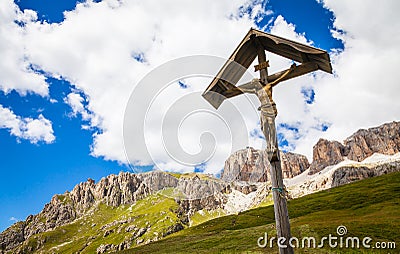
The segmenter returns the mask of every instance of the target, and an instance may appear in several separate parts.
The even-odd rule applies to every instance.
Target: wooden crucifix
[[[266,149],[271,166],[270,170],[270,174],[274,203],[274,207],[277,235],[277,239],[285,239],[280,243],[279,250],[280,254],[286,254],[293,253],[293,249],[288,242],[291,238],[289,217],[288,213],[286,197],[286,192],[283,181],[280,158],[275,125],[275,118],[277,114],[277,109],[272,97],[272,90],[274,86],[283,81],[318,70],[332,73],[332,69],[329,56],[327,52],[313,47],[279,37],[254,29],[250,30],[236,49],[229,59],[224,65],[203,94],[204,98],[217,109],[225,99],[230,98],[245,93],[255,93],[259,99],[261,104],[259,108],[260,112],[261,128],[266,140]],[[300,64],[300,65],[293,64],[286,70],[268,76],[269,61],[267,61],[265,51],[280,55]],[[237,83],[244,73],[249,67],[257,56],[259,64],[255,66],[255,71],[259,71],[260,77],[237,87]]]

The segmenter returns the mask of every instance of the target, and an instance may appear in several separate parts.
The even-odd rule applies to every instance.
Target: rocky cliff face
[[[377,165],[371,167],[365,166],[357,167],[345,166],[335,170],[332,176],[332,182],[331,187],[334,187],[342,185],[372,177],[378,176],[390,173],[400,171],[400,161],[393,161],[391,162],[385,163]]]
[[[327,166],[334,165],[342,161],[343,161],[343,156],[344,146],[340,143],[336,141],[329,141],[321,138],[313,148],[313,161],[310,166],[309,174],[315,174],[323,169]]]
[[[225,161],[225,165],[223,171],[221,175],[221,179],[226,182],[241,181],[260,182],[264,182],[268,181],[269,177],[267,157],[263,151],[257,150],[249,146],[248,148],[240,150],[234,153]]]
[[[288,153],[282,153],[281,156],[281,160],[283,176],[285,178],[291,178],[295,176],[300,174],[310,167],[309,161],[308,161],[307,157],[303,155],[290,152],[286,152]]]
[[[285,184],[289,191],[290,196],[294,198],[302,196],[319,191],[361,180],[368,178],[390,173],[400,171],[400,153],[396,153],[395,155],[385,155],[376,153],[361,162],[346,159],[339,163],[325,168],[316,174],[309,175],[307,170],[302,174],[290,179],[284,179]]]
[[[267,160],[267,153],[263,150],[257,150],[249,146],[248,148],[240,150],[234,153],[226,160],[224,169],[221,175],[221,180],[228,182],[238,181],[261,182],[267,182],[270,178],[269,163]],[[304,171],[309,167],[309,163],[306,157],[302,155],[288,152],[290,153],[281,153],[281,157],[283,176],[286,178],[290,178],[299,174]]]
[[[21,221],[16,223],[0,234],[0,253],[5,253],[2,251],[12,250],[22,242],[25,240],[24,230],[26,223]]]
[[[345,147],[345,151],[343,155],[348,157],[348,159],[356,161],[361,161],[375,153],[379,153],[388,155],[392,155],[400,151],[400,122],[393,122],[384,124],[378,127],[371,128],[366,130],[362,129],[358,131],[344,141]]]
[[[313,161],[310,167],[309,174],[314,174],[329,166],[337,164],[347,158],[347,159],[360,162],[367,158],[375,153],[390,155],[400,152],[400,122],[393,122],[384,124],[378,127],[371,128],[366,130],[362,129],[358,131],[344,141],[344,145],[336,141],[331,141],[320,139],[313,149]]]

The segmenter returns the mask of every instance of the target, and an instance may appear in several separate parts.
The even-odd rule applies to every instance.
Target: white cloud
[[[19,221],[19,219],[17,219],[17,218],[12,216],[12,217],[9,218],[9,221],[12,221],[14,223]]]
[[[81,114],[82,118],[82,119],[87,121],[91,119],[91,115],[85,107],[84,104],[85,99],[78,93],[76,92],[72,92],[68,94],[66,98],[64,98],[64,102],[68,104],[72,109],[72,114],[73,116],[77,116],[77,114]]]
[[[37,19],[36,13],[30,10],[26,10],[22,13],[12,0],[2,0],[0,3],[0,54],[1,58],[0,65],[0,90],[6,93],[15,90],[24,96],[28,92],[32,92],[44,96],[48,95],[48,85],[45,81],[45,77],[33,69],[30,63],[31,63],[26,47],[25,32],[24,28],[17,25],[14,21],[21,23],[28,23]]]
[[[7,108],[5,108],[0,104],[0,128],[8,129],[11,135],[15,136],[22,139],[26,139],[35,144],[39,142],[51,143],[55,140],[55,136],[53,135],[53,131],[51,121],[46,119],[41,113],[37,119],[27,118],[22,118],[14,114],[14,112]]]
[[[278,35],[285,38],[305,44],[311,45],[314,42],[307,40],[306,36],[304,32],[299,34],[299,33],[295,31],[296,26],[293,24],[289,23],[285,20],[283,16],[279,15],[278,15],[276,19],[275,18],[274,23],[271,29],[271,33],[274,34]]]

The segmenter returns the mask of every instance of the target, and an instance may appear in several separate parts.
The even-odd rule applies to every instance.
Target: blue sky
[[[168,40],[156,32],[165,28],[149,13],[140,12],[142,7],[139,3],[134,16],[141,16],[144,24],[150,23],[149,28],[141,30],[140,20],[135,22],[120,20],[120,27],[133,26],[132,30],[107,29],[108,21],[102,22],[101,17],[111,14],[113,9],[122,8],[117,2],[109,0],[106,5],[101,5],[101,1],[96,1],[74,12],[77,1],[20,0],[15,2],[20,10],[34,10],[37,14],[37,20],[26,21],[22,26],[33,37],[23,37],[23,57],[30,64],[24,71],[38,80],[30,89],[17,85],[7,87],[6,79],[2,80],[0,74],[0,105],[16,116],[15,121],[25,126],[35,118],[42,124],[51,123],[52,131],[46,133],[26,132],[14,135],[7,123],[0,123],[0,154],[2,179],[0,187],[0,203],[3,209],[0,215],[0,230],[5,229],[17,220],[23,220],[30,214],[38,213],[54,194],[71,190],[76,184],[89,178],[97,181],[102,177],[131,169],[123,161],[118,149],[114,149],[120,141],[115,141],[109,132],[118,120],[106,118],[113,114],[104,109],[104,104],[118,104],[119,98],[105,98],[99,84],[105,79],[111,77],[104,86],[117,88],[108,93],[118,95],[117,90],[122,89],[124,80],[113,82],[113,78],[127,72],[127,79],[136,80],[146,72],[153,61],[155,66],[176,55],[169,55],[172,48],[169,43],[176,42],[176,47],[186,54],[220,54],[227,57],[236,42],[230,42],[226,50],[223,41],[216,43],[215,51],[205,52],[179,46],[182,41],[190,40],[190,36]],[[286,30],[312,41],[314,46],[333,52],[344,49],[344,43],[332,36],[334,13],[314,0],[295,1],[285,0],[272,0],[268,2],[253,1],[250,5],[242,8],[242,14],[237,16],[236,21],[218,17],[216,20],[222,20],[221,26],[229,22],[239,22],[235,25],[227,27],[239,35],[234,38],[238,42],[248,29],[250,22],[267,31],[277,29],[278,24],[274,23],[280,17]],[[94,21],[90,17],[98,18],[104,25],[104,36],[123,38],[113,42],[123,44],[125,33],[143,33],[143,39],[133,39],[127,43],[132,53],[127,55],[136,59],[135,63],[128,61],[137,71],[124,72],[110,62],[102,62],[100,58],[92,62],[89,53],[85,59],[79,57],[92,48],[79,51],[82,40],[85,36],[85,31],[69,44],[61,45],[68,37],[61,37],[62,33],[49,38],[45,33],[39,36],[40,30],[32,24],[45,27],[47,23],[53,23],[61,29],[71,24],[72,30],[80,28],[72,24]],[[296,115],[289,119],[281,117],[279,127],[279,139],[284,150],[302,146],[291,142],[312,134],[311,143],[322,133],[329,134],[332,126],[332,135],[347,134],[355,128],[340,132],[333,128],[342,124],[332,112],[328,114],[318,112],[301,122],[296,121]],[[296,89],[296,98],[302,98],[299,102],[305,115],[314,110],[314,105],[322,95],[327,94],[326,90],[314,91],[314,85],[306,81]],[[105,53],[106,58],[109,44],[103,44],[101,39],[93,39],[88,45],[99,49],[98,54]],[[96,68],[93,75],[79,73],[82,68],[74,68],[74,64],[89,61],[88,66]],[[252,17],[255,11],[254,5],[262,6],[263,10],[259,16]],[[118,59],[119,52],[114,53],[111,49],[112,60],[124,63],[125,59]],[[160,57],[155,60],[151,50],[157,46]],[[398,114],[393,114],[388,117],[383,116],[377,120],[394,120]],[[171,13],[177,17],[183,13],[171,7]],[[190,17],[193,27],[202,25],[195,21],[196,17]],[[353,124],[373,124],[363,119]],[[66,21],[64,11],[72,11]],[[0,45],[7,43],[4,37],[0,37]],[[188,85],[180,81],[181,88],[187,89]],[[76,102],[67,101],[71,93]],[[102,27],[95,35],[102,37]],[[114,114],[124,114],[120,107]],[[291,23],[296,28],[291,31]],[[335,28],[340,32],[342,27]],[[53,43],[57,38],[61,41]],[[112,16],[117,20],[121,17]],[[156,30],[147,32],[151,28]],[[166,47],[165,54],[162,47]],[[60,55],[52,58],[56,54]]]

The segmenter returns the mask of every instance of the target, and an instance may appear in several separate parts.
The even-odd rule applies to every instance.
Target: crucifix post
[[[263,84],[267,84],[268,82],[268,70],[267,68],[269,65],[266,59],[266,56],[265,51],[261,44],[261,43],[258,38],[255,38],[255,42],[257,50],[257,54],[259,66],[256,70],[259,69],[260,73],[260,80]]]
[[[272,158],[270,161],[270,177],[272,188],[273,197],[274,203],[274,211],[276,224],[276,228],[278,240],[279,252],[281,254],[294,254],[293,248],[289,244],[289,239],[291,238],[289,217],[288,213],[286,195],[286,191],[283,184],[283,179],[280,158],[279,153],[279,149],[280,148],[276,147],[276,156],[272,156]],[[269,66],[266,57],[265,51],[260,42],[257,37],[255,41],[257,49],[258,65],[255,69],[260,71],[260,80],[263,85],[268,84],[268,74],[267,67]],[[270,140],[266,137],[266,142],[273,142],[277,140],[276,134],[276,130],[272,132],[275,134],[272,138],[275,140]],[[279,239],[285,239],[285,241],[279,241]],[[274,123],[275,118],[270,120]],[[276,128],[274,124],[273,124],[273,128]]]

